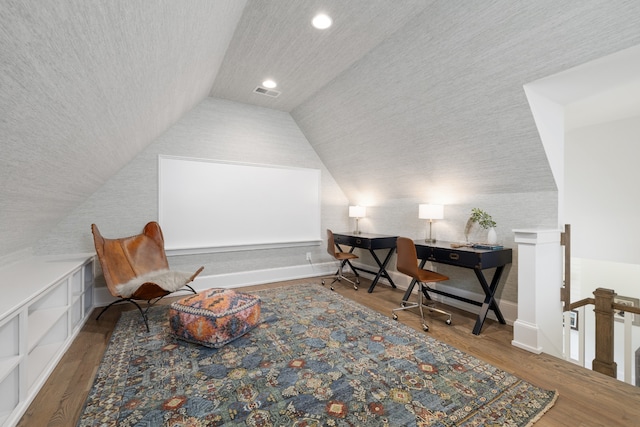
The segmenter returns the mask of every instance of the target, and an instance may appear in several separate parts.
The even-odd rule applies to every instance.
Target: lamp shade
[[[366,207],[360,206],[349,206],[349,217],[362,218],[366,216]]]
[[[443,205],[429,204],[419,204],[419,219],[442,219],[445,217],[443,216],[444,206]]]

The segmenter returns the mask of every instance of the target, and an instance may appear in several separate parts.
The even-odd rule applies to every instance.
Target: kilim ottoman
[[[257,296],[226,289],[210,289],[174,302],[170,305],[169,318],[171,333],[180,339],[210,347],[218,348],[240,337],[259,324],[261,301]]]

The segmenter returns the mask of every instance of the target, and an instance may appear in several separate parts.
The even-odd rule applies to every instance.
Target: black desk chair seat
[[[353,284],[354,289],[358,291],[359,277],[357,271],[354,271],[355,278],[352,280],[344,276],[343,271],[343,266],[347,261],[359,258],[357,255],[349,252],[341,252],[336,249],[334,236],[331,230],[327,229],[327,252],[340,263],[337,271],[333,276],[328,277],[333,279],[330,289],[334,290],[333,284],[337,281],[340,282],[344,280]],[[323,287],[325,284],[325,279],[323,277],[322,282]]]
[[[428,332],[429,328],[425,320],[423,308],[427,308],[431,312],[435,312],[449,316],[446,322],[447,326],[451,324],[451,314],[438,308],[433,304],[428,305],[424,304],[424,298],[427,296],[428,284],[448,280],[447,276],[428,270],[419,268],[417,264],[417,254],[414,242],[410,239],[403,237],[398,237],[397,242],[397,269],[398,271],[411,277],[419,284],[418,297],[418,302],[409,304],[404,303],[402,307],[393,309],[393,320],[399,320],[396,311],[399,311],[419,307],[423,330]]]

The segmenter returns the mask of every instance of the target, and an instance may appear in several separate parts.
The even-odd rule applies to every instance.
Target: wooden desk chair
[[[110,239],[102,237],[95,223],[91,225],[97,255],[102,269],[107,287],[111,294],[118,299],[107,306],[98,315],[97,320],[109,307],[122,302],[130,302],[136,306],[141,313],[148,332],[147,312],[149,308],[165,296],[185,287],[196,295],[195,291],[189,284],[205,267],[201,267],[194,273],[170,271],[164,247],[164,238],[158,222],[150,222],[144,226],[142,234],[123,238]],[[147,306],[144,311],[135,300],[147,300]]]
[[[353,284],[354,289],[358,291],[359,278],[358,273],[354,270],[355,277],[354,281],[344,276],[343,271],[344,264],[349,260],[360,258],[356,255],[349,252],[342,252],[337,249],[335,243],[334,236],[331,230],[327,228],[327,252],[340,263],[337,271],[334,276],[328,277],[333,279],[330,289],[334,290],[333,284],[337,281],[340,282],[344,280]],[[322,279],[322,285],[325,286],[325,279]]]
[[[419,307],[423,330],[428,332],[429,328],[424,317],[423,307],[432,312],[437,312],[448,316],[446,322],[447,326],[451,324],[451,314],[443,310],[436,308],[434,304],[428,305],[424,304],[424,298],[428,296],[427,291],[429,288],[427,284],[448,280],[447,276],[428,270],[419,268],[417,261],[417,254],[414,242],[410,239],[405,237],[398,237],[396,242],[397,246],[397,269],[398,271],[411,277],[419,284],[418,295],[418,302],[410,304],[405,304],[401,307],[393,309],[393,319],[397,321],[398,317],[396,311],[404,310]]]

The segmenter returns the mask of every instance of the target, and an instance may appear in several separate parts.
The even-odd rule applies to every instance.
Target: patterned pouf
[[[240,337],[259,324],[261,301],[257,296],[226,289],[209,289],[198,294],[187,297],[171,304],[169,312],[169,321],[172,334],[180,339],[210,347],[218,348]]]

